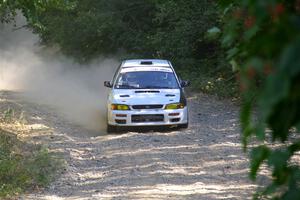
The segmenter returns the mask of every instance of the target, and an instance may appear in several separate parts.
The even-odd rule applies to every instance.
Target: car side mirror
[[[110,88],[112,88],[112,85],[110,81],[104,81],[104,86]]]
[[[181,87],[186,87],[190,86],[190,81],[186,81],[182,80],[181,83]]]

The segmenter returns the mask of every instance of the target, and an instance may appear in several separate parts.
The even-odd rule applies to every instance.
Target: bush
[[[299,55],[300,49],[300,0],[294,0],[287,1],[283,0],[271,0],[259,1],[247,0],[241,1],[227,0],[219,2],[224,6],[224,34],[222,40],[224,47],[228,48],[227,57],[235,67],[239,69],[239,80],[243,103],[241,114],[241,122],[243,134],[243,140],[244,148],[246,149],[251,138],[255,137],[260,141],[258,146],[253,149],[251,155],[251,177],[254,181],[262,164],[265,163],[272,172],[272,183],[261,192],[257,193],[256,198],[261,199],[299,199],[300,195],[300,169],[299,164],[293,162],[294,155],[300,151],[300,144],[298,135],[293,132],[300,132],[300,59]],[[271,145],[277,142],[282,143],[278,149]],[[267,143],[270,135],[272,139],[271,144]],[[252,112],[256,108],[258,112]]]
[[[48,152],[48,150],[39,146],[31,145],[20,141],[14,134],[6,132],[0,129],[0,198],[5,198],[13,196],[21,193],[27,190],[43,187],[47,186],[54,177],[57,171],[61,165],[61,161]]]

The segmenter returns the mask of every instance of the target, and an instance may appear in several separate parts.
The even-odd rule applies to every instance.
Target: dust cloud
[[[0,24],[0,90],[6,90],[21,91],[27,100],[36,103],[49,106],[57,111],[70,121],[89,129],[94,130],[104,130],[105,126],[105,120],[107,91],[103,86],[103,81],[111,78],[118,63],[115,59],[100,58],[85,66],[76,63],[70,59],[58,54],[56,50],[46,48],[39,45],[39,38],[27,29],[16,27],[21,27],[27,23],[24,18],[18,17],[15,25],[8,24]]]

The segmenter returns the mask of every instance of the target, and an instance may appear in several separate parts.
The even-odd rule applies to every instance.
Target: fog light
[[[180,103],[172,103],[174,104],[170,104],[166,105],[165,109],[168,110],[182,109],[186,106],[184,104]]]
[[[170,122],[179,122],[180,120],[180,118],[175,118],[170,120],[172,121]]]
[[[111,110],[130,110],[129,106],[128,105],[118,104],[111,104]]]
[[[126,124],[126,120],[120,120],[116,119],[115,122],[118,124]]]

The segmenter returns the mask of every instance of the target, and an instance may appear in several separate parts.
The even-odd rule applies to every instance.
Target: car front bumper
[[[107,116],[108,118],[108,123],[109,125],[118,126],[155,126],[174,125],[187,124],[188,122],[188,111],[187,107],[186,107],[182,109],[172,110],[161,110],[163,109],[155,110],[130,110],[126,111],[116,110],[108,110]]]

